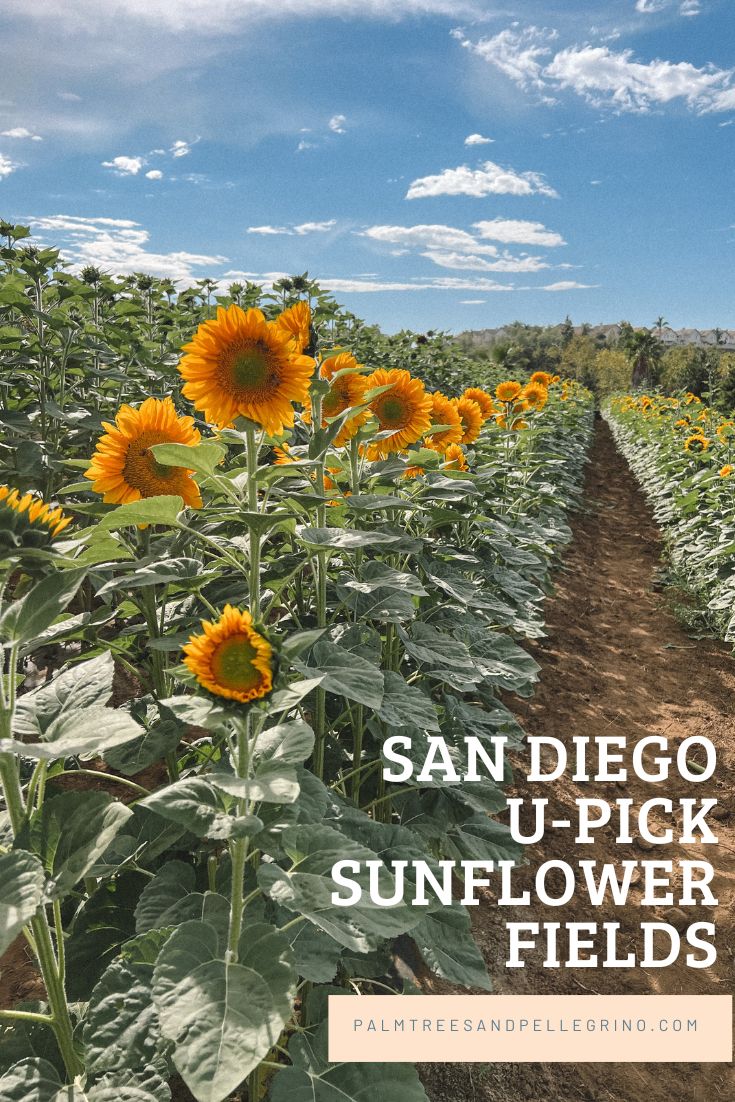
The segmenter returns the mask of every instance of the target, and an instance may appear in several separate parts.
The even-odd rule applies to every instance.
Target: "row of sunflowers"
[[[706,618],[708,627],[720,633],[729,642],[735,641],[735,502],[733,476],[735,472],[735,420],[712,408],[690,391],[671,396],[656,394],[618,395],[611,400],[605,412],[618,445],[650,499],[656,520],[664,533],[675,582],[688,592],[694,604]]]
[[[0,694],[0,771],[5,805],[0,854],[0,951],[16,951],[20,935],[39,978],[0,1011],[0,1094],[25,1102],[58,1095],[63,1085],[90,1102],[169,1102],[181,1081],[198,1102],[312,1097],[426,1099],[414,1065],[334,1065],[327,1060],[326,1002],[328,994],[415,989],[405,964],[397,967],[397,938],[411,938],[423,968],[456,985],[487,991],[491,982],[463,905],[375,905],[367,892],[371,864],[387,899],[397,892],[392,860],[448,861],[522,858],[499,815],[506,804],[502,784],[447,784],[417,776],[439,735],[460,775],[466,765],[465,736],[522,746],[523,733],[502,695],[531,695],[538,669],[521,642],[541,635],[550,570],[569,535],[566,514],[577,503],[592,420],[591,395],[547,373],[445,396],[402,368],[365,368],[346,348],[330,344],[307,300],[277,310],[228,304],[200,323],[178,362],[180,387],[121,404],[102,425],[90,456],[68,455],[64,469],[75,473],[47,500],[27,486],[0,489],[2,588],[0,631],[5,665]],[[365,895],[349,909],[333,906],[332,865],[353,858],[364,871]],[[387,738],[406,735],[415,769],[400,785],[385,780]]]

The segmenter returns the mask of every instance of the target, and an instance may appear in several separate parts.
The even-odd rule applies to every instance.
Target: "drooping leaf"
[[[0,956],[8,948],[35,914],[43,899],[45,879],[44,868],[38,859],[30,853],[20,850],[0,855]]]

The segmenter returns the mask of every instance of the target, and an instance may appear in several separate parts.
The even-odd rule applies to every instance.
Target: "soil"
[[[573,831],[552,831],[528,852],[530,865],[515,876],[514,887],[533,890],[533,871],[547,859],[566,860],[574,867],[581,856],[611,862],[634,859],[708,860],[715,866],[714,890],[719,907],[640,908],[641,884],[633,886],[633,905],[593,907],[580,890],[563,910],[534,903],[528,907],[497,907],[489,890],[474,912],[474,931],[499,994],[732,994],[735,911],[735,661],[729,649],[710,639],[692,639],[668,610],[665,597],[654,589],[662,551],[661,538],[641,491],[616,448],[606,423],[598,421],[587,475],[585,507],[573,523],[574,534],[555,593],[547,607],[547,637],[531,648],[542,668],[540,687],[531,701],[516,701],[513,709],[529,734],[553,736],[569,744],[574,736],[623,735],[630,748],[646,734],[664,735],[674,749],[690,735],[706,735],[717,747],[718,767],[712,780],[696,785],[675,775],[659,786],[642,782],[630,770],[628,783],[573,783],[570,772],[555,783],[527,783],[523,757],[516,762],[520,781],[510,795],[550,798],[549,819],[572,819],[575,798],[634,798],[635,806],[652,797],[718,797],[714,826],[720,845],[657,845],[653,854],[639,845],[617,845],[608,827],[594,846],[576,847]],[[697,1102],[735,1099],[735,1068],[721,1064],[424,1064],[422,1074],[431,1102],[610,1102]],[[677,963],[662,969],[544,969],[544,951],[525,953],[526,968],[506,970],[506,921],[617,921],[622,924],[621,955],[640,946],[640,921],[667,921],[682,928],[694,921],[716,922],[718,957],[709,970],[687,968],[683,954]]]

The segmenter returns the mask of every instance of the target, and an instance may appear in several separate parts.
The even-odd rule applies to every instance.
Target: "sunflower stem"
[[[315,732],[314,771],[319,779],[323,778],[326,731],[326,694],[323,688],[317,687],[315,694]],[[318,551],[316,557],[317,561],[316,616],[318,628],[325,628],[327,624],[327,577],[329,561],[328,552]],[[324,501],[325,487],[325,455],[323,451],[318,458],[315,471],[315,482],[317,494],[320,499],[316,509],[317,528],[326,528],[326,506]],[[313,405],[312,423],[314,434],[322,429],[322,396],[318,387],[312,399]]]
[[[260,614],[260,555],[261,549],[260,534],[255,524],[251,524],[250,529],[250,563],[249,596],[251,614],[255,621],[259,620]],[[258,489],[257,485],[258,449],[254,423],[249,421],[245,432],[248,478],[247,484],[248,494],[248,509],[253,514],[258,513]]]
[[[231,960],[236,961],[241,930],[244,905],[244,879],[248,853],[249,838],[236,838],[230,845],[232,869],[232,879],[228,942],[228,948]],[[244,720],[237,724],[237,744],[235,766],[238,778],[248,778],[250,765],[250,740],[252,725],[252,712],[249,708]],[[237,803],[237,815],[247,814],[247,801],[241,798]]]

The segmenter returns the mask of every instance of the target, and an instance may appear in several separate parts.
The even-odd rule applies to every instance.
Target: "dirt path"
[[[540,688],[531,702],[518,702],[517,714],[529,734],[554,736],[570,744],[574,735],[624,735],[632,747],[644,734],[663,734],[673,748],[691,734],[707,734],[718,750],[718,769],[712,781],[696,786],[675,778],[659,786],[646,784],[634,777],[627,784],[575,784],[565,776],[554,784],[519,784],[513,795],[550,798],[550,818],[573,818],[575,798],[631,796],[637,805],[654,796],[717,796],[719,847],[656,846],[652,854],[639,845],[617,846],[610,827],[594,847],[575,847],[572,831],[553,832],[529,852],[530,866],[515,881],[519,889],[533,888],[533,870],[547,859],[566,860],[574,866],[581,856],[612,862],[628,859],[669,859],[707,859],[715,865],[716,910],[699,907],[673,913],[666,907],[640,909],[641,883],[634,885],[632,906],[594,908],[580,892],[562,912],[536,904],[525,908],[497,908],[491,895],[475,916],[475,933],[495,980],[496,990],[501,993],[732,994],[735,911],[735,664],[728,648],[708,640],[694,642],[669,613],[653,586],[661,550],[660,538],[645,501],[604,423],[598,423],[587,479],[586,511],[575,519],[575,534],[553,599],[548,603],[548,637],[534,648],[543,673]],[[735,1099],[735,1072],[732,1065],[433,1065],[423,1069],[432,1102],[574,1102],[698,1102]],[[715,919],[719,957],[711,970],[691,970],[682,962],[663,969],[543,969],[543,951],[528,954],[524,970],[507,970],[505,921],[617,921],[622,924],[621,955],[640,946],[640,921],[669,921],[673,925]]]

